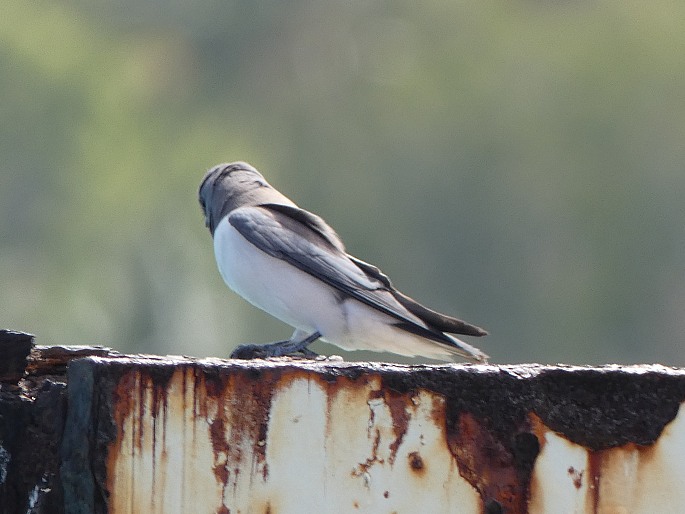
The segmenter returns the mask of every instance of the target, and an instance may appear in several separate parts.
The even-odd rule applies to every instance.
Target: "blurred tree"
[[[170,3],[155,1],[25,3],[9,0],[0,19],[1,159],[0,184],[0,285],[0,317],[4,326],[36,332],[41,343],[101,343],[127,351],[225,356],[236,343],[284,338],[289,329],[256,311],[223,288],[195,197],[203,169],[222,161],[242,159],[254,163],[275,186],[337,227],[352,253],[381,266],[403,290],[430,305],[487,327],[493,335],[479,342],[496,362],[683,362],[682,335],[685,331],[685,211],[682,200],[685,189],[685,6],[677,2],[494,2],[248,2]]]

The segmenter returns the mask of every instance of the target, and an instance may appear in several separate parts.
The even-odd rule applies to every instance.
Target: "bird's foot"
[[[249,360],[261,358],[262,359],[269,357],[270,355],[267,347],[272,345],[252,344],[243,344],[236,347],[230,355],[230,358],[235,359]]]
[[[246,344],[240,345],[234,349],[230,356],[231,358],[248,360],[253,359],[264,359],[274,357],[288,356],[300,353],[305,359],[313,359],[319,356],[317,354],[306,347],[321,336],[320,332],[315,332],[303,340],[299,341],[285,340],[267,344]]]

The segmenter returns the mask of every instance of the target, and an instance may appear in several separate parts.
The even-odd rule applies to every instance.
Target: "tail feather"
[[[445,332],[473,336],[483,336],[488,334],[486,330],[456,318],[439,313],[420,304],[411,298],[397,290],[393,290],[392,294],[397,299],[400,304],[431,327],[441,332]]]
[[[475,362],[483,363],[487,362],[488,356],[477,348],[451,335],[446,334],[431,327],[427,328],[422,327],[413,323],[405,322],[394,323],[395,327],[420,337],[426,340],[429,340],[439,344],[450,353],[466,358]]]
[[[489,356],[477,348],[455,337],[446,334],[447,337],[451,339],[454,346],[451,348],[454,353],[463,357],[479,363],[487,363]]]

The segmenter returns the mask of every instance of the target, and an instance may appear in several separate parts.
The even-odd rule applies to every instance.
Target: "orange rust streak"
[[[209,434],[214,454],[214,473],[218,483],[223,484],[224,490],[230,481],[237,486],[237,475],[243,456],[244,444],[255,443],[251,453],[255,459],[254,466],[261,466],[264,480],[269,476],[265,463],[266,440],[271,397],[277,389],[276,383],[280,378],[281,373],[269,373],[257,380],[252,371],[240,370],[229,373],[208,373],[195,371],[193,407],[193,414],[206,420],[209,425]],[[130,460],[147,451],[152,451],[152,489],[153,497],[157,486],[155,468],[159,450],[163,453],[164,434],[168,408],[167,390],[172,375],[160,375],[152,371],[136,369],[121,376],[114,390],[113,416],[117,427],[117,438],[110,444],[106,463],[108,480],[107,489],[113,492],[117,478],[116,467],[118,462]],[[131,447],[134,454],[126,456],[119,455],[119,448]],[[174,374],[181,373],[176,382],[185,383],[185,370],[180,368]],[[132,492],[137,487],[133,481],[126,486]],[[157,440],[160,428],[162,441]],[[126,439],[131,445],[123,444]],[[131,470],[132,477],[136,471]]]
[[[121,456],[114,450],[122,447],[122,440],[125,436],[122,429],[124,422],[129,416],[134,406],[134,402],[133,397],[130,393],[136,389],[137,377],[137,373],[133,371],[122,376],[118,383],[114,392],[113,405],[113,415],[117,428],[117,436],[115,441],[111,443],[107,455],[106,466],[108,479],[107,488],[109,491],[113,490],[113,484],[111,483],[115,476],[116,463]]]
[[[407,395],[403,395],[386,389],[384,396],[384,400],[390,411],[393,425],[393,430],[395,434],[395,440],[391,443],[390,448],[391,453],[389,459],[391,465],[395,460],[398,449],[402,442],[407,431],[410,418],[408,411],[408,406],[412,399]]]
[[[589,505],[586,506],[587,511],[595,514],[599,514],[600,490],[600,486],[604,455],[605,451],[590,451],[588,454],[588,468],[589,492],[588,497]]]
[[[535,435],[539,443],[539,448],[540,454],[544,449],[546,442],[546,435],[550,430],[543,422],[540,417],[532,412],[528,414],[528,418],[530,426],[530,432]]]
[[[502,507],[504,512],[515,514],[525,514],[527,510],[527,492],[519,480],[514,464],[513,456],[472,414],[464,412],[460,415],[456,434],[450,434],[449,446],[456,458],[458,464],[460,475],[478,490],[485,505],[496,499]]]

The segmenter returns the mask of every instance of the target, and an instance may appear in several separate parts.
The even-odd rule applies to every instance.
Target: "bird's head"
[[[270,186],[259,172],[248,163],[238,161],[238,162],[220,164],[213,167],[205,174],[199,189],[199,200],[205,219],[205,224],[213,235],[216,227],[223,217],[235,208],[240,206],[245,197],[249,197],[251,192],[257,189]]]

